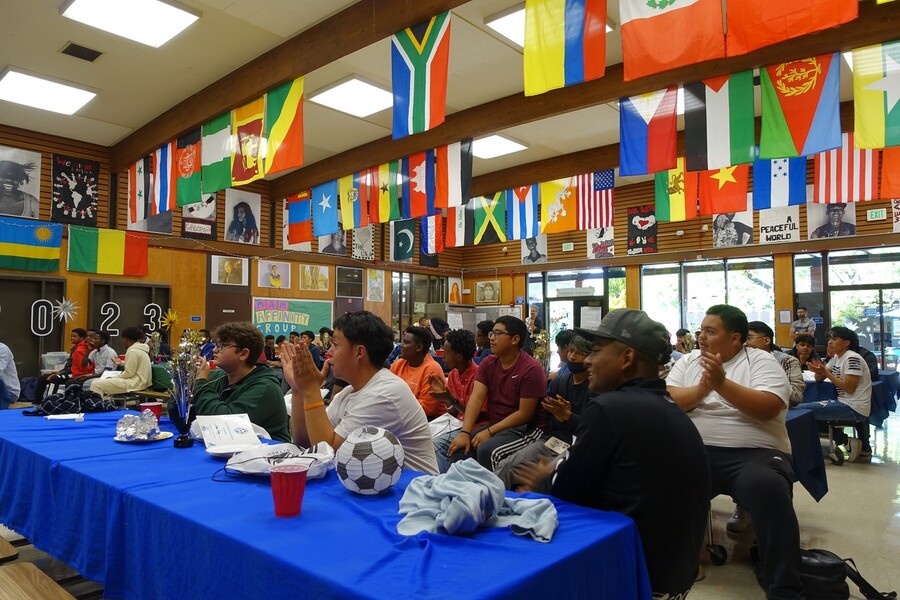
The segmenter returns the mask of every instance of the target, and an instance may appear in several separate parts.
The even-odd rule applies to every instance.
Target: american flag
[[[578,197],[577,226],[579,230],[612,226],[614,222],[614,208],[613,204],[614,186],[614,171],[610,169],[576,176],[576,184]]]
[[[814,186],[813,200],[817,203],[843,203],[878,199],[878,172],[881,150],[855,150],[853,144],[853,132],[842,134],[842,147],[815,155]]]

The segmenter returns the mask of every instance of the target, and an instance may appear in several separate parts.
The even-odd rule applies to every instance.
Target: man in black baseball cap
[[[517,473],[528,489],[547,492],[560,498],[589,507],[619,512],[633,518],[639,530],[654,594],[664,598],[684,597],[692,586],[699,564],[698,551],[704,536],[709,507],[710,485],[706,450],[697,430],[682,410],[672,402],[658,373],[660,365],[668,362],[672,350],[666,329],[641,310],[619,309],[610,312],[602,321],[598,330],[576,329],[577,334],[592,342],[592,352],[586,359],[590,392],[597,395],[585,407],[576,432],[574,445],[553,465],[529,464]]]

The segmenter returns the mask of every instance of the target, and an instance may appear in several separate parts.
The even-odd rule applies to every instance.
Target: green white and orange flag
[[[900,40],[853,50],[854,115],[855,119],[854,141],[856,149],[872,149],[893,146],[900,146]]]
[[[264,163],[266,175],[298,167],[303,164],[303,76],[266,93],[266,103],[265,124],[267,149]]]
[[[202,194],[210,194],[231,187],[231,167],[232,147],[231,124],[231,112],[228,112],[202,125],[201,156],[202,167],[201,174],[201,188]]]
[[[264,174],[261,163],[262,153],[262,143],[265,107],[265,96],[232,111],[232,136],[233,140],[232,155],[232,179],[234,185],[242,185],[262,178]]]

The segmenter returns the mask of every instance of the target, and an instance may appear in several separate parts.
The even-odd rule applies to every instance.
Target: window
[[[602,268],[576,271],[556,271],[546,273],[547,287],[547,298],[554,298],[580,296],[604,296],[604,281]],[[591,293],[585,288],[593,288]]]
[[[608,305],[609,310],[621,308],[626,308],[626,277],[625,268],[620,267],[606,269]]]
[[[774,328],[775,324],[774,301],[774,272],[773,261],[771,257],[739,259],[726,261],[727,289],[728,303],[738,307],[746,313],[748,321],[763,321]]]
[[[724,261],[717,260],[683,263],[684,282],[685,312],[685,327],[693,331],[699,328],[708,308],[713,305],[727,303]]]
[[[641,307],[652,318],[664,324],[671,332],[680,328],[682,323],[681,308],[680,265],[676,264],[644,265],[641,270]]]
[[[336,267],[336,296],[354,298],[362,298],[364,286],[363,283],[363,270],[354,268]]]
[[[836,286],[888,284],[900,283],[900,248],[877,248],[866,250],[855,250],[832,252],[827,255],[829,285]]]

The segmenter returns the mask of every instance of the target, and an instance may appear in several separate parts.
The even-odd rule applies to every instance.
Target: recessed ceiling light
[[[494,30],[520,47],[524,47],[525,29],[525,9],[524,4],[501,12],[486,18],[484,24]],[[606,28],[607,34],[613,30],[607,21]]]
[[[200,13],[171,0],[71,0],[62,7],[60,15],[93,27],[154,47],[160,47],[200,18]]]
[[[513,153],[526,149],[528,147],[519,143],[499,135],[492,135],[484,138],[473,140],[472,152],[474,156],[483,159],[489,159]]]
[[[69,115],[74,113],[97,95],[93,92],[81,89],[68,84],[51,80],[42,76],[33,75],[13,67],[7,67],[0,76],[0,99],[32,107]]]
[[[314,94],[309,97],[311,101],[357,117],[365,117],[393,106],[393,96],[391,92],[361,80],[356,76],[344,82]]]

